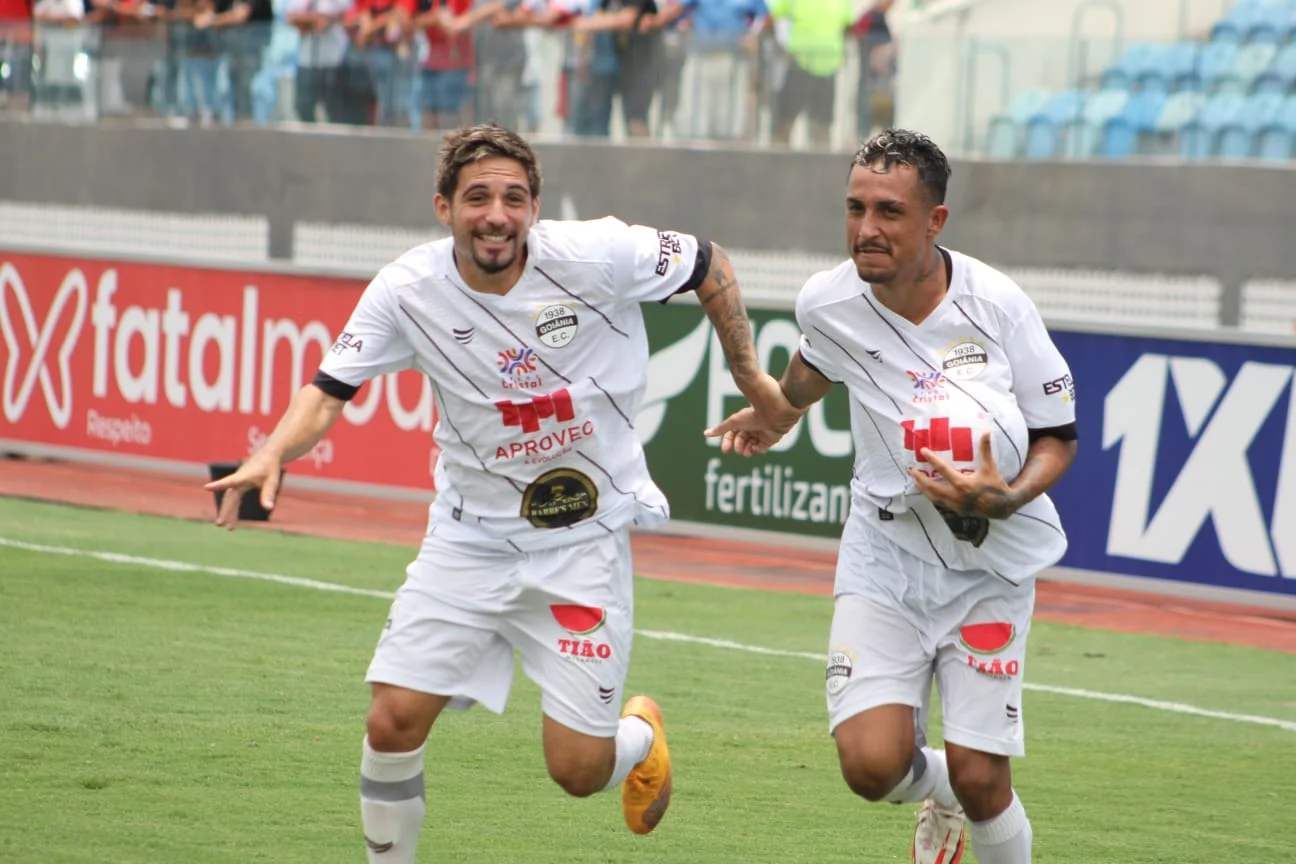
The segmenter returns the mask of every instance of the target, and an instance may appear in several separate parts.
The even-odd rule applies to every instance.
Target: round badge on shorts
[[[853,667],[852,660],[848,654],[843,652],[833,652],[829,658],[826,673],[826,687],[828,695],[837,695],[847,684],[851,676]]]
[[[979,376],[986,368],[988,361],[988,355],[985,348],[972,339],[964,339],[953,344],[944,354],[942,368],[946,377],[961,380],[967,380]]]
[[[539,339],[546,345],[552,348],[563,348],[570,344],[575,337],[578,327],[578,319],[576,313],[570,306],[563,304],[555,304],[542,307],[536,318],[536,332]]]
[[[577,471],[566,468],[559,468],[544,473],[530,484],[522,494],[521,515],[537,528],[557,528],[570,526],[593,516],[597,510],[597,486],[589,477]]]

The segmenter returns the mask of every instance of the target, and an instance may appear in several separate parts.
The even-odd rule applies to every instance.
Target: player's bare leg
[[[963,852],[963,814],[951,787],[945,752],[929,747],[915,747],[914,707],[892,703],[864,711],[845,720],[834,729],[843,779],[854,793],[872,802],[909,803],[924,801],[911,854],[917,864],[958,864]]]
[[[628,701],[614,737],[603,738],[586,735],[545,716],[543,737],[546,762],[551,777],[570,795],[582,797],[621,787],[627,825],[636,833],[648,833],[657,825],[669,802],[671,779],[669,756],[659,710],[654,702],[646,697],[635,697]]]
[[[971,844],[980,864],[1030,864],[1033,837],[1030,822],[1012,786],[1010,761],[1008,757],[947,744],[951,784],[969,819],[968,833]]]
[[[373,864],[414,864],[417,842],[425,812],[423,755],[426,739],[434,722],[449,701],[449,697],[424,693],[386,684],[374,684],[362,759],[360,789],[362,818],[368,857]]]

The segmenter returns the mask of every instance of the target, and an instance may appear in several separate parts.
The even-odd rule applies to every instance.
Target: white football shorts
[[[1034,578],[1016,587],[987,572],[949,570],[916,557],[885,538],[850,520],[841,544],[826,676],[827,703],[831,730],[850,716],[885,704],[913,705],[918,742],[924,742],[933,681],[941,700],[944,740],[975,750],[1007,756],[1024,756],[1024,719],[1021,702],[1027,640],[1034,607]]]
[[[574,545],[533,552],[519,552],[505,543],[449,542],[430,532],[396,596],[366,676],[367,683],[384,683],[452,698],[449,708],[464,710],[479,702],[494,713],[503,713],[511,687],[515,649],[520,653],[524,673],[542,689],[542,712],[563,725],[590,736],[611,737],[616,734],[633,637],[633,580],[628,529]]]

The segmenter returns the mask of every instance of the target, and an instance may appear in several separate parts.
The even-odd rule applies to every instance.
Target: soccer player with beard
[[[621,705],[633,638],[633,585],[628,528],[660,524],[669,517],[668,502],[650,477],[634,423],[646,387],[648,347],[640,305],[693,291],[715,328],[736,382],[764,426],[787,431],[799,418],[773,377],[761,371],[733,269],[722,249],[695,236],[604,219],[589,221],[539,221],[541,176],[536,156],[523,138],[492,123],[449,132],[443,139],[434,207],[453,236],[414,248],[381,270],[368,286],[312,383],[302,388],[264,446],[233,474],[206,487],[225,491],[217,523],[233,528],[241,494],[258,488],[263,505],[273,507],[281,465],[302,455],[321,439],[365,380],[414,367],[432,379],[439,415],[433,438],[442,449],[426,537],[397,594],[366,675],[373,691],[361,761],[360,804],[370,861],[412,864],[425,811],[423,747],[441,711],[480,703],[499,713],[506,707],[517,649],[525,672],[542,689],[543,749],[550,777],[568,794],[583,797],[620,787],[626,824],[640,835],[656,828],[670,801],[672,773],[660,708],[649,696],[634,696]]]
[[[1010,278],[986,264],[936,244],[949,213],[944,201],[950,166],[938,146],[922,135],[892,128],[867,141],[852,158],[846,192],[847,262],[809,278],[795,304],[802,340],[780,382],[790,402],[804,411],[838,382],[847,386],[855,451],[851,510],[839,548],[826,684],[830,723],[847,787],[870,802],[921,803],[911,857],[917,864],[958,864],[967,837],[981,864],[1029,864],[1032,828],[1011,781],[1010,757],[1024,755],[1022,683],[1037,573],[1061,559],[1067,539],[1047,491],[1073,463],[1077,444],[1073,382],[1066,362],[1053,344],[1033,303]],[[765,453],[785,432],[767,424],[765,408],[744,408],[705,434],[721,439],[722,452]],[[942,703],[944,750],[926,745],[925,734],[933,678]]]

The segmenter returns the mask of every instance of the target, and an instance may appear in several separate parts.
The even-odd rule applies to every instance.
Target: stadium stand
[[[990,157],[1040,159],[1071,158],[1123,159],[1141,155],[1175,155],[1188,159],[1244,159],[1289,160],[1296,156],[1296,0],[1240,0],[1199,39],[1165,43],[1139,42],[1125,46],[1116,59],[1091,80],[1076,80],[1067,89],[1051,93],[1033,87],[1015,95],[1003,111],[990,119],[984,149]]]

